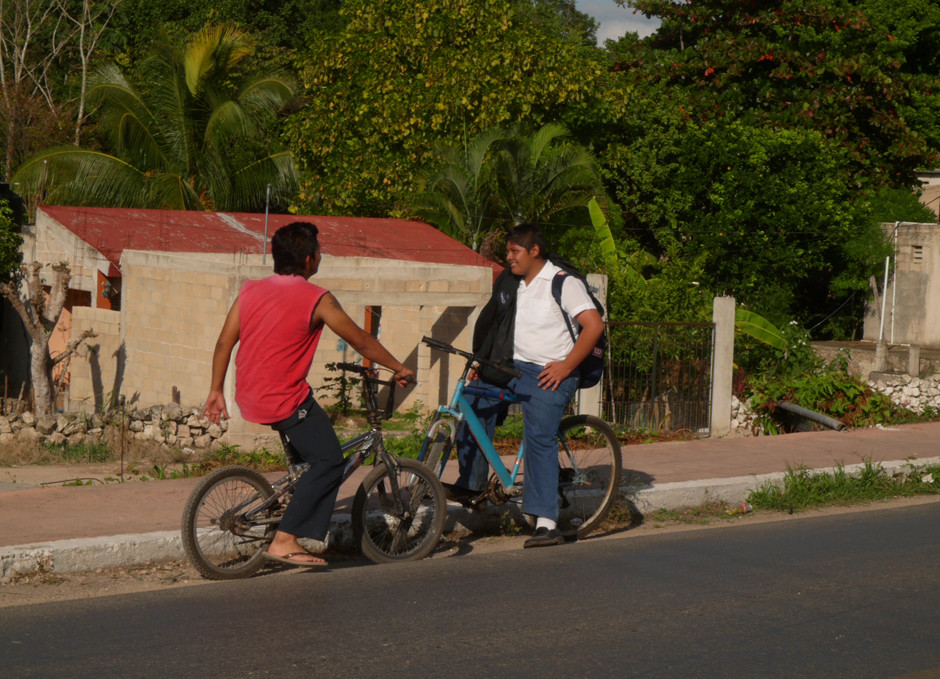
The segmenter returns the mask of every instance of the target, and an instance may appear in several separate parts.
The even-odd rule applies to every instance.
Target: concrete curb
[[[65,540],[4,547],[0,547],[0,583],[7,582],[14,577],[53,572],[62,574],[136,565],[148,562],[185,559],[179,531],[166,531],[142,534],[130,534]],[[779,484],[787,474],[780,473],[638,486],[624,486],[621,491],[643,514],[660,510],[674,510],[718,501],[736,503],[744,501],[749,493],[768,483]],[[477,530],[484,526],[488,516],[508,516],[515,521],[524,521],[518,503],[510,502],[503,506],[489,507],[486,512],[473,512],[457,505],[449,504],[445,533],[463,530]],[[310,548],[316,550],[331,547],[351,549],[353,540],[350,515],[334,514],[327,543],[308,542]],[[894,461],[879,463],[886,472],[940,465],[939,456],[912,461]],[[855,464],[842,467],[847,474],[855,474],[864,469],[865,464]],[[833,473],[838,466],[808,470],[810,474]]]

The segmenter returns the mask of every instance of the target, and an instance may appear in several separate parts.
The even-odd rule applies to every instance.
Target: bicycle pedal
[[[474,498],[468,499],[464,505],[468,508],[476,510],[481,506],[487,502],[488,496],[486,493],[484,493]]]

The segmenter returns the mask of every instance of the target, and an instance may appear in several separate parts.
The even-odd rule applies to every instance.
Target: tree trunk
[[[43,416],[52,416],[55,412],[55,392],[52,379],[52,363],[49,352],[49,344],[50,334],[45,334],[38,340],[34,337],[30,348],[31,360],[31,379],[33,387],[35,405],[34,414],[39,418]]]
[[[31,338],[31,378],[35,403],[34,408],[37,419],[47,427],[50,421],[54,425],[56,391],[53,376],[53,367],[57,363],[68,359],[87,338],[96,336],[93,330],[86,330],[78,337],[71,340],[65,350],[54,359],[50,356],[49,347],[51,335],[62,312],[67,296],[70,273],[68,264],[61,262],[52,266],[53,273],[48,299],[43,289],[40,274],[43,265],[36,262],[20,267],[24,275],[25,296],[21,296],[19,289],[8,283],[0,285],[0,294],[7,298],[20,316]]]

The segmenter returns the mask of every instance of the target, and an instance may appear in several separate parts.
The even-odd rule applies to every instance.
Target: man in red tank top
[[[414,380],[414,371],[400,363],[371,335],[362,329],[346,314],[332,293],[306,280],[317,272],[321,257],[315,224],[297,221],[280,228],[271,239],[275,275],[259,281],[246,281],[228,314],[216,344],[212,365],[212,380],[203,415],[216,423],[229,416],[222,389],[233,349],[239,343],[236,359],[236,401],[245,420],[270,425],[287,438],[303,459],[311,464],[300,480],[265,557],[291,566],[324,566],[327,562],[306,551],[298,542],[298,536],[321,541],[326,537],[344,466],[340,444],[325,412],[316,402],[306,380],[324,324],[342,338],[359,354],[394,371],[397,384],[404,386]]]

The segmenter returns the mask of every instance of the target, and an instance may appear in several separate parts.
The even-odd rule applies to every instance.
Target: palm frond
[[[213,205],[206,203],[183,178],[176,174],[170,173],[161,173],[150,178],[148,185],[150,200],[150,206],[159,209],[188,210],[201,210],[212,209]]]
[[[148,199],[147,177],[138,169],[116,157],[101,153],[68,146],[48,150],[35,155],[19,167],[11,179],[22,186],[25,194],[48,203],[93,206],[138,207],[150,207]]]
[[[166,167],[171,164],[165,149],[165,140],[160,138],[160,127],[149,107],[114,64],[99,69],[92,78],[88,92],[88,100],[90,105],[99,107],[102,111],[103,127],[109,134],[117,154],[133,159],[131,163],[154,167]]]
[[[295,91],[294,83],[288,77],[277,74],[267,74],[247,81],[235,97],[251,116],[275,114],[281,109],[293,98]]]
[[[182,63],[185,76],[185,82],[191,96],[198,98],[208,81],[218,79],[219,75],[231,72],[238,63],[251,54],[252,50],[247,34],[243,31],[231,25],[220,24],[207,26],[187,45],[183,53]]]
[[[278,202],[284,203],[294,199],[298,188],[298,172],[293,158],[289,152],[284,151],[267,156],[248,165],[231,175],[232,190],[230,204],[219,208],[232,210],[263,206],[267,187],[271,185],[272,192]]]

